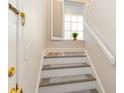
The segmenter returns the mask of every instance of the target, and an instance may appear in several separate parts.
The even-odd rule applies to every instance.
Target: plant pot
[[[77,37],[73,37],[73,40],[77,40]]]

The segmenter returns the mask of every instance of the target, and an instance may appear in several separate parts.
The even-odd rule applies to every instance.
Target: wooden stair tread
[[[63,55],[57,55],[59,56],[55,55],[51,55],[50,57],[50,55],[43,57],[46,58],[60,58],[73,57],[86,57],[86,54],[83,52],[63,52]]]
[[[43,70],[48,70],[57,69],[61,69],[70,68],[74,68],[85,67],[89,67],[91,66],[86,63],[66,63],[64,64],[53,64],[45,65],[43,66]]]
[[[89,90],[84,90],[72,92],[66,92],[69,93],[97,93],[99,92],[95,89],[87,89]]]
[[[83,74],[81,75],[73,75],[67,76],[57,77],[45,78],[41,79],[41,81],[39,87],[49,86],[58,85],[66,84],[75,83],[85,82],[97,80],[90,74]]]

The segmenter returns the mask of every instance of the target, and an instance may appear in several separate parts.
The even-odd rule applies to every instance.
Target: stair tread
[[[89,67],[91,66],[86,63],[66,63],[64,64],[53,64],[45,65],[43,66],[43,70],[57,69],[63,69],[68,68],[72,68],[85,67]]]
[[[63,58],[68,57],[86,57],[86,54],[83,52],[61,52],[64,54],[60,55],[48,55],[43,58],[62,58],[65,57]]]
[[[97,80],[90,74],[82,74],[80,75],[73,75],[67,76],[57,77],[45,78],[41,79],[41,81],[39,87],[49,86],[58,85],[65,84],[76,83],[85,82]]]
[[[97,93],[99,92],[95,89],[87,89],[89,90],[84,90],[71,92],[66,92],[69,93]]]

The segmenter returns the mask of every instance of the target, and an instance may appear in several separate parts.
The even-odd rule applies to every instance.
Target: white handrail
[[[96,42],[105,55],[109,61],[110,63],[114,65],[116,63],[116,59],[115,58],[110,51],[100,39],[96,34],[86,22],[84,20],[84,25],[86,26],[88,30],[94,38]]]

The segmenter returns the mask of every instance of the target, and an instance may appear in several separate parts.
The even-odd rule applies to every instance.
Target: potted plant
[[[73,40],[77,40],[78,33],[77,32],[73,32],[72,34]]]

